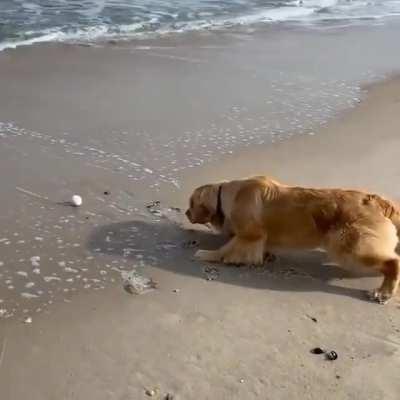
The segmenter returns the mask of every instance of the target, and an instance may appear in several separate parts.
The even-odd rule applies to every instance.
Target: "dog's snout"
[[[192,219],[192,217],[190,209],[187,209],[187,211],[185,213],[186,216],[191,223],[193,222]]]

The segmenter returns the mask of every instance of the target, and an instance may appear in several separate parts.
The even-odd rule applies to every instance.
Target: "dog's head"
[[[205,224],[211,222],[213,217],[217,212],[218,195],[218,191],[219,185],[208,184],[208,185],[201,186],[195,189],[190,198],[189,207],[185,214],[191,223],[196,224]]]

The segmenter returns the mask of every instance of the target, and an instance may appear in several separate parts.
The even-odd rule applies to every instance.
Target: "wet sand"
[[[400,333],[399,305],[397,300],[384,307],[366,301],[364,291],[377,285],[380,278],[350,274],[327,262],[323,253],[280,254],[277,261],[257,270],[216,266],[212,280],[202,264],[191,259],[194,249],[181,246],[189,240],[198,240],[203,247],[216,247],[222,240],[207,232],[190,231],[180,212],[170,207],[184,207],[192,187],[205,182],[255,174],[269,174],[287,182],[307,185],[361,187],[400,199],[397,183],[400,172],[397,160],[400,102],[400,80],[395,78],[371,87],[364,101],[323,128],[264,146],[252,146],[196,169],[177,171],[181,188],[164,182],[153,191],[155,181],[149,178],[126,179],[127,165],[135,171],[128,149],[132,145],[121,124],[116,134],[104,145],[106,128],[85,125],[85,102],[69,105],[67,81],[53,82],[47,94],[45,89],[51,80],[47,74],[43,79],[42,93],[37,90],[41,83],[31,83],[36,90],[27,96],[23,84],[2,83],[15,95],[9,101],[2,95],[1,121],[7,113],[18,127],[10,126],[1,140],[1,167],[8,175],[2,180],[1,199],[5,206],[2,215],[1,269],[0,307],[7,310],[0,320],[0,390],[2,399],[146,399],[146,390],[154,391],[154,398],[163,399],[168,392],[176,399],[279,399],[296,398],[319,399],[397,399],[400,386],[398,378]],[[158,288],[141,295],[130,295],[122,289],[120,271],[134,267],[144,276],[152,277],[158,284]],[[309,352],[314,346],[336,351],[339,356],[335,362]],[[82,194],[85,203],[78,210],[62,203],[74,193]],[[145,206],[152,200],[162,201],[154,214]],[[58,136],[46,132],[63,132],[63,124],[78,129]],[[80,117],[67,123],[67,115],[78,108]],[[48,120],[40,119],[47,105],[53,117]],[[92,106],[86,120],[98,121]],[[51,98],[63,102],[64,109],[51,104]],[[20,297],[23,292],[38,294],[37,298]],[[108,130],[120,117],[116,109]],[[21,106],[26,115],[18,116],[15,106]],[[20,128],[23,118],[31,130]],[[136,168],[142,172],[150,165],[141,164]],[[21,59],[21,78],[27,72]],[[67,47],[65,53],[83,51]],[[54,91],[54,85],[61,85],[59,92]],[[27,317],[32,317],[32,323],[24,323]]]

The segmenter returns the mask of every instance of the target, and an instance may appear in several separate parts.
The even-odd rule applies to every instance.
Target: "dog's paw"
[[[247,266],[251,268],[262,267],[265,261],[261,258],[257,259],[251,256],[251,257],[245,254],[229,253],[224,255],[221,261],[225,264],[232,266],[239,267]]]
[[[367,295],[369,299],[382,305],[384,305],[388,303],[392,297],[392,293],[383,290],[379,288],[368,292]]]
[[[226,256],[221,259],[222,263],[230,266],[237,267],[241,267],[247,264],[239,259],[230,256]]]
[[[209,262],[216,262],[220,261],[220,257],[219,256],[215,251],[205,250],[197,250],[194,255],[194,258],[198,260]]]

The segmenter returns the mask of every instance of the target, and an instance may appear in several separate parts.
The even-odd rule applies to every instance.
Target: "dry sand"
[[[136,247],[145,250],[141,269],[159,283],[157,289],[138,296],[126,294],[119,282],[100,291],[78,291],[63,303],[52,304],[45,313],[36,313],[31,324],[23,324],[23,316],[0,321],[0,394],[2,400],[97,399],[146,399],[146,390],[154,390],[154,398],[163,399],[167,392],[183,400],[200,399],[352,399],[385,400],[398,399],[400,389],[399,372],[400,319],[397,299],[385,307],[366,301],[363,291],[378,285],[377,277],[352,276],[328,263],[323,253],[281,254],[276,262],[263,269],[233,268],[217,266],[219,273],[215,280],[207,281],[202,264],[191,260],[194,249],[182,249],[179,244],[190,239],[199,240],[202,246],[215,247],[221,240],[210,234],[184,231],[176,224],[145,219],[130,220],[127,212],[116,217],[93,201],[90,206],[96,209],[95,221],[80,230],[81,258],[88,256],[99,246],[108,242],[105,258],[122,263],[125,244],[131,240]],[[398,161],[400,100],[400,79],[393,79],[370,88],[368,98],[354,110],[342,116],[313,136],[303,136],[262,148],[252,148],[184,176],[185,186],[181,192],[164,193],[164,203],[183,207],[191,189],[199,183],[253,174],[269,174],[287,182],[308,185],[362,187],[400,198]],[[314,346],[336,351],[339,356],[336,361],[326,361],[323,356],[309,353]],[[104,179],[114,188],[119,184],[106,170]],[[104,182],[95,189],[90,185],[88,195],[103,191]],[[47,211],[58,218],[59,212],[54,204]],[[129,232],[142,231],[142,237],[132,239]],[[85,212],[79,210],[78,221],[84,220]],[[76,180],[83,186],[76,166]],[[101,268],[99,260],[92,268]]]

